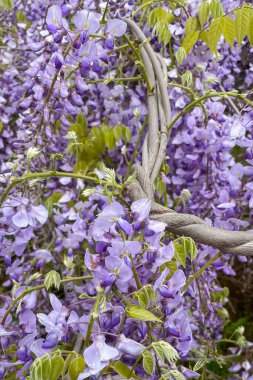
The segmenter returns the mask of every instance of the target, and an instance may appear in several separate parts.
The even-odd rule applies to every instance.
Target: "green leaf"
[[[198,15],[201,26],[201,27],[209,20],[210,12],[210,6],[208,2],[206,1],[204,1],[199,5],[198,10]]]
[[[18,12],[17,10],[16,17],[17,22],[20,22],[25,23],[26,22],[26,18],[25,14],[21,11],[19,10]]]
[[[212,21],[209,32],[209,45],[212,52],[216,53],[217,51],[217,45],[224,30],[224,17],[219,17]]]
[[[199,37],[200,32],[195,32],[190,35],[187,35],[184,39],[182,43],[182,47],[185,49],[187,55],[189,53],[197,41]]]
[[[166,9],[159,7],[155,8],[150,12],[148,19],[148,23],[150,27],[154,26],[157,22],[163,22],[167,25],[173,21],[174,19],[174,17],[172,13],[167,11]]]
[[[46,358],[48,359],[42,361],[42,376],[43,380],[48,380],[51,373],[51,362],[50,358]]]
[[[179,48],[176,53],[175,55],[178,63],[181,64],[186,57],[187,55],[186,51],[184,47],[179,47]]]
[[[193,368],[193,371],[197,371],[201,369],[207,362],[207,359],[203,358],[205,359],[201,359],[197,362],[196,363]]]
[[[185,376],[177,370],[172,370],[168,373],[171,375],[172,375],[175,380],[186,380]]]
[[[166,185],[164,181],[161,178],[157,180],[156,183],[155,187],[157,191],[159,197],[161,197],[165,194],[167,189],[166,190]]]
[[[69,366],[68,375],[69,373],[70,380],[76,380],[78,376],[85,368],[85,362],[83,358],[82,357],[78,357],[72,361]]]
[[[200,39],[201,37],[202,41],[206,43],[206,44],[210,49],[211,51],[210,42],[210,33],[207,31],[202,31],[200,34]]]
[[[251,10],[250,11],[250,15],[249,19],[248,30],[247,34],[249,41],[252,47],[253,43],[253,9]]]
[[[169,261],[167,262],[160,267],[162,272],[166,267],[170,270],[170,273],[167,275],[166,280],[169,280],[173,275],[178,268],[178,267],[175,262],[171,261]]]
[[[232,48],[234,46],[235,34],[235,24],[233,20],[229,17],[225,16],[224,19],[224,27],[223,32],[225,39],[229,44]]]
[[[158,341],[157,343],[153,343],[152,346],[154,349],[159,358],[163,363],[164,361],[164,355],[163,350]]]
[[[59,273],[53,270],[46,274],[44,283],[46,287],[47,291],[48,290],[54,285],[57,289],[59,289],[61,281],[61,278]]]
[[[229,314],[226,308],[222,308],[217,310],[217,314],[220,318],[225,319],[229,319]]]
[[[174,250],[174,256],[177,262],[183,266],[185,269],[186,265],[186,253],[183,246],[179,243],[177,242],[173,242]]]
[[[164,362],[164,357],[170,364],[174,364],[179,358],[179,356],[177,350],[171,346],[168,342],[162,341],[158,341],[160,342],[156,342],[152,343],[152,347],[154,348],[158,355],[160,359]]]
[[[190,36],[196,31],[197,25],[197,19],[194,17],[189,17],[187,20],[185,30],[186,36]]]
[[[168,44],[171,38],[171,34],[167,24],[163,23],[165,22],[160,21],[155,24],[153,29],[152,34],[158,37],[158,41],[163,44],[166,45]]]
[[[248,8],[244,6],[243,7],[236,10],[235,13],[235,34],[239,45],[241,45],[242,42],[246,35],[248,31],[251,14],[251,10]]]
[[[192,85],[193,81],[193,76],[191,71],[189,70],[187,70],[182,76],[182,84],[188,86],[188,87]]]
[[[214,18],[215,19],[220,17],[224,14],[222,5],[219,0],[212,0],[210,4],[210,9],[212,14]]]
[[[126,312],[128,317],[133,318],[138,320],[147,321],[154,321],[158,322],[163,323],[161,320],[152,313],[146,310],[139,306],[130,306],[127,310]]]
[[[150,285],[145,285],[135,293],[134,298],[137,299],[140,305],[143,309],[147,309],[149,306],[151,302],[155,300],[155,292],[153,291],[153,287]]]
[[[124,126],[123,125],[122,134],[123,138],[126,143],[130,142],[132,135],[131,131],[128,127]]]
[[[131,368],[119,361],[114,364],[113,369],[121,376],[126,379],[134,378],[135,379],[139,379],[139,378],[134,372],[134,370],[131,374]]]
[[[64,366],[64,361],[62,357],[60,356],[56,356],[51,359],[51,371],[49,380],[58,380],[60,376]]]
[[[143,363],[142,363],[144,371],[150,375],[153,375],[154,367],[153,357],[149,351],[144,351],[142,355],[143,357]]]
[[[114,135],[113,130],[110,131],[104,135],[105,142],[109,150],[111,150],[115,147],[116,143]]]
[[[0,9],[2,8],[13,9],[14,5],[13,0],[0,0]]]

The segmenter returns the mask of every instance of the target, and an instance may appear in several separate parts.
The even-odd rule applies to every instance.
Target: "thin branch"
[[[185,107],[175,118],[169,125],[168,128],[169,132],[171,129],[180,118],[188,111],[196,106],[203,101],[210,98],[219,97],[226,98],[230,96],[230,97],[234,97],[239,99],[243,101],[251,107],[253,108],[253,103],[248,99],[247,99],[246,95],[235,93],[237,92],[217,92],[213,93],[208,93],[192,102]]]
[[[82,179],[87,181],[91,181],[97,183],[99,182],[96,178],[89,176],[76,174],[74,173],[51,171],[52,172],[40,173],[37,172],[33,173],[28,173],[24,175],[20,178],[14,178],[10,185],[9,185],[3,193],[1,198],[0,201],[0,208],[7,197],[10,191],[18,184],[28,180],[35,179],[46,179],[52,177],[68,177],[78,179]]]
[[[13,307],[28,294],[33,293],[31,292],[42,290],[46,288],[45,282],[44,284],[39,285],[25,290],[25,291],[21,293],[21,295],[13,300],[12,304],[7,310],[3,317],[1,324],[4,325],[9,314],[10,314]],[[86,276],[72,277],[65,278],[60,281],[61,284],[69,282],[80,281],[85,280],[89,280],[93,278],[93,276],[89,275]]]

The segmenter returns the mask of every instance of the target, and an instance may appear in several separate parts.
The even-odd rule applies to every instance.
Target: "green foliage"
[[[50,272],[46,274],[44,284],[45,282],[46,289],[48,290],[53,286],[54,286],[58,289],[59,289],[61,281],[61,278],[59,273],[53,270],[50,271]]]
[[[211,0],[210,6],[210,10],[212,15],[214,18],[214,19],[219,18],[224,14],[222,5],[220,1],[221,0]]]
[[[63,369],[64,365],[64,361],[62,357],[60,356],[56,356],[51,359],[51,371],[49,380],[58,380],[59,377]]]
[[[30,373],[30,379],[33,380],[58,380],[61,374],[64,367],[64,359],[60,356],[59,355],[55,356],[51,359],[49,356],[50,355],[46,355],[41,358],[37,358],[34,362],[31,368]]]
[[[185,36],[175,56],[180,65],[200,38],[210,49],[212,53],[217,54],[217,46],[222,35],[232,48],[236,39],[240,46],[245,37],[247,36],[251,45],[253,45],[253,5],[245,3],[240,7],[231,12],[231,16],[224,14],[223,8],[220,0],[213,0],[209,3],[207,0],[203,0],[198,9],[198,17],[189,17],[186,22],[185,29]],[[209,22],[209,25],[205,25]]]
[[[0,0],[0,10],[3,9],[12,9],[14,6],[13,0]]]
[[[129,379],[133,378],[135,379],[139,379],[139,378],[134,372],[134,371],[132,372],[130,367],[119,361],[114,364],[113,368],[122,378]]]
[[[156,342],[152,343],[152,346],[159,358],[163,363],[164,363],[166,359],[170,364],[174,364],[179,358],[178,352],[168,343],[164,341],[158,341],[160,342]]]
[[[82,114],[78,115],[75,123],[70,126],[68,136],[69,140],[69,144],[66,152],[71,154],[77,158],[77,162],[73,171],[84,174],[90,169],[95,168],[101,157],[107,150],[111,151],[115,148],[117,143],[122,139],[127,144],[131,139],[131,132],[125,125],[117,125],[113,127],[103,124],[99,127],[94,127],[89,131],[87,127],[87,121],[85,115]]]
[[[233,20],[229,17],[225,16],[224,18],[223,16],[224,22],[223,34],[225,38],[225,39],[229,44],[232,48],[234,46],[235,34],[235,24]]]
[[[198,22],[197,23],[197,19],[194,17],[189,17],[186,22],[185,31],[185,32],[187,36],[191,36],[196,31]]]
[[[164,43],[165,45],[169,42],[171,38],[171,34],[169,29],[168,27],[170,23],[174,20],[174,18],[173,14],[163,8],[154,8],[149,14],[148,19],[148,23],[149,27],[153,27],[153,32],[152,30],[153,35],[157,36],[158,37],[158,41]]]
[[[188,86],[186,87],[190,87],[193,83],[193,76],[191,71],[189,70],[187,70],[182,76],[182,84]]]
[[[81,357],[77,357],[70,363],[68,373],[70,380],[76,380],[78,376],[85,368],[85,362],[83,358]]]
[[[186,265],[186,258],[190,256],[191,261],[194,261],[196,258],[198,253],[197,250],[196,246],[194,242],[191,238],[187,237],[183,237],[173,241],[174,251],[174,256],[177,262],[181,264],[185,269]]]
[[[189,53],[197,41],[198,41],[200,32],[197,31],[193,33],[189,35],[188,36],[187,34],[182,43],[182,47],[185,49],[186,55]]]
[[[216,53],[217,51],[217,45],[224,30],[224,17],[220,17],[213,20],[210,26],[209,33],[210,36],[209,41],[209,46],[212,52]]]
[[[56,203],[60,200],[63,195],[62,193],[58,192],[54,193],[50,196],[50,197],[46,199],[45,204],[46,207],[48,211],[50,217],[53,213],[53,208]]]
[[[158,322],[163,323],[161,320],[152,313],[149,311],[139,306],[135,306],[131,305],[126,311],[127,316],[138,320],[154,322]]]
[[[251,10],[243,4],[242,8],[237,9],[235,12],[235,34],[239,45],[240,45],[247,34],[249,29],[252,27],[249,22],[250,20],[251,14]]]
[[[154,302],[155,298],[155,293],[153,290],[153,286],[151,285],[145,285],[139,290],[135,293],[134,297],[139,303],[142,308],[145,309],[149,307],[151,302]]]
[[[154,367],[154,363],[153,358],[150,352],[148,351],[144,351],[142,354],[143,359],[142,366],[143,364],[143,368],[147,374],[152,375],[153,375]]]
[[[175,55],[175,56],[178,63],[181,64],[186,57],[187,55],[185,48],[182,46],[181,48],[180,46]]]
[[[198,10],[198,14],[199,20],[201,27],[203,27],[205,23],[209,20],[210,14],[210,6],[208,2],[207,1],[203,1],[199,6]]]
[[[168,380],[172,379],[173,376],[173,379],[178,380],[186,380],[185,376],[182,374],[177,370],[172,370],[167,373],[163,375],[162,376],[159,380],[161,379],[162,380]]]
[[[162,272],[165,268],[168,268],[170,271],[169,275],[166,278],[166,280],[168,280],[172,277],[174,273],[178,268],[178,267],[175,262],[171,261],[169,261],[167,262],[160,267],[160,271]]]

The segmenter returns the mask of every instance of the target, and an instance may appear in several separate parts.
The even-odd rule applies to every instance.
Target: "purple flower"
[[[109,364],[110,360],[115,359],[119,355],[119,351],[117,349],[106,344],[104,335],[97,335],[94,339],[93,344],[86,349],[83,354],[87,367],[78,377],[77,380],[82,380],[87,378],[92,375],[94,375],[98,373]]]
[[[141,222],[147,219],[149,215],[151,207],[151,201],[147,199],[140,199],[140,200],[133,202],[131,206],[131,210],[135,215],[135,219],[138,221],[136,222]]]
[[[62,28],[62,14],[61,9],[59,5],[54,5],[50,7],[49,7],[46,18],[46,22],[48,31],[52,33],[55,33],[57,30]]]
[[[119,37],[123,35],[126,31],[127,25],[124,21],[117,19],[109,19],[107,23],[106,32],[116,37]]]
[[[37,317],[40,323],[45,326],[45,329],[48,334],[55,333],[57,336],[59,341],[65,334],[66,332],[66,317],[68,313],[67,308],[63,307],[61,303],[54,294],[50,294],[50,301],[52,308],[53,306],[53,311],[52,311],[47,315],[43,313],[39,313],[38,312]]]
[[[113,256],[118,256],[126,254],[129,254],[133,256],[141,252],[142,247],[141,243],[140,243],[136,241],[125,241],[123,242],[115,240],[113,241],[112,242],[112,246],[108,248],[108,252]]]
[[[76,26],[78,30],[83,31],[83,30],[89,33],[90,34],[94,34],[99,30],[100,26],[98,19],[98,15],[96,13],[90,12],[86,10],[82,10],[78,12],[74,15],[73,22],[75,26]]]
[[[192,339],[192,334],[189,322],[189,320],[187,312],[183,310],[178,310],[167,319],[164,325],[166,329],[168,329],[170,336],[174,335],[174,339],[171,337],[176,348],[180,353],[184,357],[189,351],[191,347]]]
[[[136,357],[138,357],[145,348],[143,345],[131,339],[127,338],[126,338],[124,334],[121,334],[119,340],[117,344],[117,348],[124,354]]]
[[[115,227],[117,220],[121,219],[125,212],[121,204],[117,202],[115,202],[110,205],[105,207],[103,211],[99,214],[98,218],[95,221],[92,228],[92,235],[95,240],[99,240],[110,241],[111,238],[109,233],[113,234],[117,234]]]

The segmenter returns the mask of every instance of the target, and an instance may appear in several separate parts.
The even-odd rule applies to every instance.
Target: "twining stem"
[[[127,174],[127,178],[130,174],[130,171],[134,163],[134,161],[138,153],[139,149],[139,148],[143,134],[144,131],[148,121],[148,116],[146,116],[146,117],[139,132],[138,137],[134,151],[128,164]]]
[[[248,99],[247,99],[245,95],[240,94],[233,92],[217,92],[213,93],[208,93],[199,98],[189,104],[175,117],[169,125],[168,127],[168,131],[172,130],[171,129],[180,118],[188,111],[193,108],[198,104],[205,100],[205,99],[217,97],[223,97],[225,98],[229,96],[237,98],[243,101],[247,104],[253,108],[253,103]]]
[[[72,173],[67,172],[49,171],[51,172],[42,173],[36,172],[32,173],[28,173],[24,175],[20,178],[15,178],[3,193],[1,198],[0,201],[0,208],[1,206],[11,190],[18,184],[31,179],[46,179],[50,177],[68,177],[77,179],[81,179],[98,183],[98,181],[96,178],[89,176]]]
[[[122,36],[132,50],[135,55],[137,59],[140,63],[141,71],[142,69],[144,79],[147,86],[148,92],[149,94],[153,92],[153,90],[150,84],[148,76],[146,70],[142,61],[140,53],[137,48],[136,48],[132,42],[128,37],[127,35]]]
[[[190,277],[186,284],[182,290],[182,295],[184,294],[192,282],[200,275],[211,265],[220,257],[221,257],[222,253],[220,252],[219,252],[202,267],[191,276]]]
[[[2,320],[1,324],[4,325],[6,321],[6,319],[11,312],[12,308],[21,300],[28,294],[33,293],[31,292],[42,290],[46,288],[46,283],[39,285],[25,290],[25,291],[21,293],[21,295],[14,299],[11,306],[8,308]],[[60,283],[61,284],[69,282],[79,281],[92,279],[94,277],[90,275],[86,275],[86,276],[73,277],[69,277],[61,280]]]

